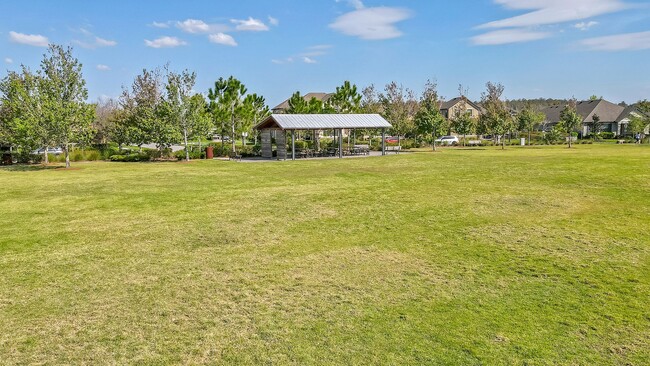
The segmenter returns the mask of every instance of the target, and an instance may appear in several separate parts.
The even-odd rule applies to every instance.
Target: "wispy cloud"
[[[145,46],[153,48],[172,48],[186,45],[187,43],[179,38],[175,37],[164,36],[159,38],[152,41],[148,40],[145,40]]]
[[[235,24],[235,29],[238,31],[268,31],[269,27],[260,20],[249,17],[248,19],[244,20],[235,19],[231,19],[231,23]]]
[[[48,47],[49,41],[47,37],[41,35],[37,35],[27,34],[10,31],[9,34],[9,38],[11,42],[16,43],[28,45],[38,47]]]
[[[112,69],[108,66],[103,64],[98,64],[96,67],[97,70],[102,71],[109,71]]]
[[[176,22],[176,27],[184,32],[194,34],[201,34],[214,33],[225,32],[229,30],[229,26],[222,24],[209,24],[201,20],[193,19],[188,19]]]
[[[271,16],[268,16],[268,20],[270,25],[274,26],[278,26],[280,22],[279,21],[278,19]]]
[[[574,28],[581,30],[581,31],[585,31],[599,24],[599,22],[595,21],[591,21],[587,22],[581,22],[574,25]]]
[[[348,3],[349,5],[358,10],[358,9],[362,9],[365,7],[362,1],[360,0],[336,0],[336,2],[340,2],[344,1]]]
[[[507,29],[505,30],[498,30],[479,35],[472,38],[472,43],[476,45],[498,45],[534,41],[550,37],[553,34],[546,32],[542,32],[525,29]]]
[[[586,30],[598,24],[596,21],[585,21],[588,19],[597,16],[613,13],[630,7],[621,0],[494,0],[495,3],[509,10],[528,11],[523,14],[482,24],[476,28],[481,29],[501,29],[483,34],[472,38],[472,42],[476,45],[496,45],[534,41],[550,37],[552,33],[544,31],[544,27],[575,21],[581,21],[573,26],[581,30]]]
[[[234,38],[231,36],[227,34],[223,33],[216,33],[218,34],[213,34],[209,35],[209,41],[213,43],[218,44],[234,47],[238,45]]]
[[[317,62],[316,60],[306,56],[305,55],[302,59],[304,63],[311,64],[316,64]]]
[[[528,13],[500,20],[489,22],[479,26],[479,28],[499,28],[526,27],[564,23],[572,21],[583,20],[597,16],[617,12],[625,9],[629,6],[619,0],[495,0],[496,3],[512,10],[533,10]]]
[[[153,22],[149,25],[156,28],[160,28],[165,29],[170,27],[170,26],[169,22],[159,22],[155,21]]]
[[[322,44],[308,47],[302,52],[295,55],[290,56],[286,58],[278,59],[272,59],[271,62],[275,64],[287,64],[294,63],[294,61],[298,60],[308,64],[314,64],[318,63],[317,57],[322,56],[327,54],[329,49],[333,47],[332,45]]]
[[[336,19],[329,27],[343,34],[360,38],[366,40],[383,40],[401,37],[404,34],[397,28],[396,24],[408,19],[412,16],[411,11],[403,8],[385,7],[377,7],[369,8],[361,7],[351,12],[344,14]]]
[[[7,56],[4,60],[5,63],[7,64],[11,64],[13,63],[13,59],[8,57]]]
[[[582,44],[589,49],[597,51],[633,51],[646,50],[650,49],[650,31],[645,32],[631,33],[614,35],[587,39],[582,41]]]

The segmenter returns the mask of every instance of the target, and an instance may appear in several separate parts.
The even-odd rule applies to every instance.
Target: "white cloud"
[[[293,63],[294,61],[295,60],[291,57],[284,59],[272,59],[271,62],[275,64],[282,64]]]
[[[279,21],[278,19],[271,16],[268,16],[268,20],[270,25],[274,26],[278,26],[279,25]]]
[[[268,31],[269,27],[260,20],[250,17],[246,20],[231,19],[231,23],[236,24],[236,31]]]
[[[34,35],[26,34],[10,31],[9,36],[11,42],[33,46],[40,47],[48,47],[49,41],[47,37],[40,35]]]
[[[479,28],[500,28],[525,27],[554,24],[563,23],[571,21],[582,20],[597,16],[612,13],[625,9],[629,6],[619,0],[493,0],[508,9],[517,10],[533,10],[533,11],[513,17],[482,24]]]
[[[193,19],[187,19],[183,21],[176,22],[176,27],[187,33],[198,34],[224,32],[228,30],[228,28],[226,25],[218,24],[209,24],[201,20]]]
[[[7,56],[4,60],[5,63],[7,64],[11,64],[13,63],[13,59],[8,57]]]
[[[403,35],[401,31],[394,25],[411,17],[411,13],[408,9],[387,7],[375,7],[373,8],[361,8],[345,14],[339,17],[329,26],[333,29],[347,35],[357,37],[366,40],[382,40],[396,38]]]
[[[535,41],[550,37],[552,33],[535,31],[524,29],[508,29],[504,30],[498,30],[479,35],[472,38],[472,43],[476,45],[497,45]]]
[[[153,48],[171,48],[181,46],[188,44],[186,42],[178,38],[174,37],[165,36],[159,38],[152,41],[148,40],[145,40],[145,46]]]
[[[218,34],[213,34],[209,35],[209,41],[213,43],[234,47],[238,45],[234,38],[231,36],[224,33],[216,33]]]
[[[366,8],[361,0],[345,0],[349,5],[358,10],[361,9]],[[336,2],[340,2],[344,0],[336,0]]]
[[[112,69],[108,66],[103,64],[98,64],[96,67],[97,70],[102,71],[109,71]]]
[[[152,27],[159,28],[169,28],[169,26],[170,26],[168,22],[158,22],[154,21],[151,25]]]
[[[317,61],[309,57],[305,56],[302,59],[304,63],[311,64],[316,64],[317,62]]]
[[[623,34],[587,39],[582,41],[582,44],[588,47],[589,49],[597,51],[631,51],[646,50],[650,49],[650,31],[644,32]]]
[[[594,26],[598,25],[600,23],[595,21],[590,21],[588,22],[581,22],[574,25],[575,28],[581,30],[581,31],[585,31],[589,29]]]
[[[100,47],[110,47],[118,45],[116,41],[104,39],[99,37],[95,37],[95,44]]]

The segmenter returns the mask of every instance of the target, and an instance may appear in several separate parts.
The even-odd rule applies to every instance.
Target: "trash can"
[[[207,147],[206,148],[206,159],[213,159],[214,157],[214,150],[213,146],[209,146]]]
[[[520,140],[520,144],[521,146],[525,146],[526,144],[526,138],[521,138]]]

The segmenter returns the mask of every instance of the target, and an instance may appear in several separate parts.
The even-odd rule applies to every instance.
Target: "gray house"
[[[630,121],[631,116],[637,113],[635,106],[624,107],[599,98],[598,100],[579,101],[576,105],[577,114],[582,118],[582,126],[580,131],[584,136],[591,132],[589,126],[593,121],[594,114],[599,117],[603,132],[612,132],[617,135],[623,135],[627,132],[626,128]],[[545,125],[548,130],[560,122],[560,116],[565,107],[564,105],[555,105],[541,110],[546,116]]]

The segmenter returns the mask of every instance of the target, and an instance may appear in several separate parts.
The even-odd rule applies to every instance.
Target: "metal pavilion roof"
[[[257,130],[266,129],[301,130],[340,129],[358,129],[381,128],[392,128],[391,124],[378,114],[273,114],[255,127]]]

